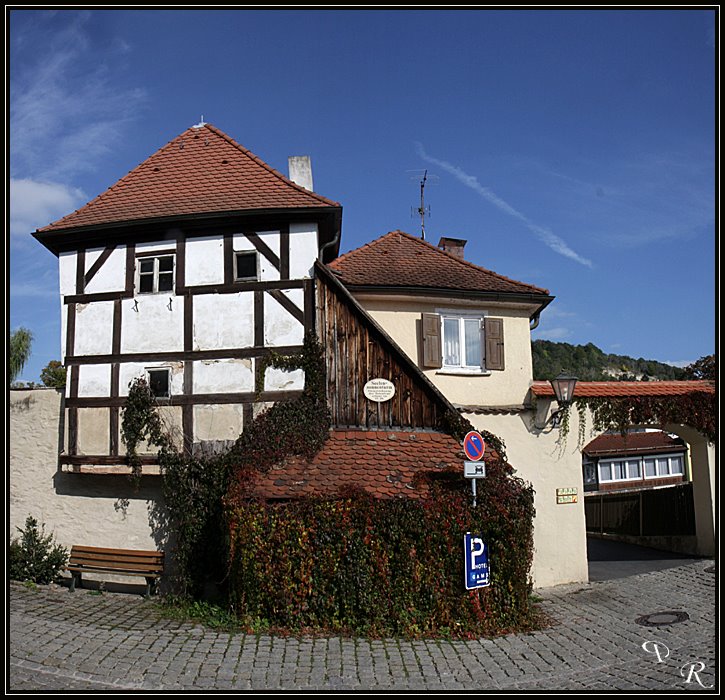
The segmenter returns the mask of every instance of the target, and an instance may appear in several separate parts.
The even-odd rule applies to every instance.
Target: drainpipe
[[[530,319],[530,324],[534,324],[530,326],[530,330],[534,330],[538,327],[540,320],[540,311],[539,311],[531,318]]]
[[[340,232],[339,229],[332,240],[325,244],[319,249],[318,256],[318,260],[322,263],[324,262],[322,258],[323,258],[323,253],[326,248],[336,245],[340,239]]]

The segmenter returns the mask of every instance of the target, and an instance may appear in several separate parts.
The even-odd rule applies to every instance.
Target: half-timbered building
[[[261,359],[272,349],[283,354],[301,347],[305,331],[314,325],[315,299],[312,278],[315,261],[331,259],[337,254],[341,221],[341,205],[311,191],[310,163],[303,158],[290,159],[293,176],[307,187],[279,173],[214,126],[202,123],[185,131],[85,206],[36,232],[35,237],[58,257],[62,311],[63,361],[68,370],[65,443],[59,459],[66,469],[111,471],[123,463],[118,420],[131,380],[142,375],[148,380],[180,445],[235,439],[260,406],[292,396],[303,387],[302,373],[263,369]]]

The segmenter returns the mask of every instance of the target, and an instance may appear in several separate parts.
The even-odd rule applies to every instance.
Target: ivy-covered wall
[[[500,469],[494,476],[480,482],[478,505],[474,508],[465,486],[438,485],[427,500],[375,499],[364,494],[341,494],[340,498],[308,499],[278,504],[251,502],[238,506],[230,514],[231,541],[229,584],[231,604],[239,617],[251,624],[256,621],[293,630],[324,629],[344,633],[414,636],[432,634],[463,636],[491,635],[532,625],[531,584],[533,493],[531,487]],[[466,532],[480,534],[489,547],[491,586],[471,591],[465,590],[463,537]]]

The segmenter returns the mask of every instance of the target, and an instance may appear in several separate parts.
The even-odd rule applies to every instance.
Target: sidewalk
[[[69,590],[53,586],[33,590],[12,582],[9,589],[9,636],[7,692],[34,690],[45,692],[72,690],[206,690],[349,691],[562,690],[717,691],[715,621],[716,579],[712,561],[699,560],[683,566],[605,582],[562,586],[537,591],[545,611],[556,621],[552,627],[531,634],[470,641],[279,638],[269,636],[220,633],[192,624],[162,619],[151,603],[136,595]],[[687,620],[674,622],[675,614],[649,617],[650,624],[669,623],[662,626],[644,626],[636,621],[642,616],[673,611],[687,613]]]

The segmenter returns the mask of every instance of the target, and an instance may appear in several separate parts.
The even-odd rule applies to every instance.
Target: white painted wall
[[[111,364],[99,364],[97,365],[80,365],[78,368],[79,375],[78,388],[78,397],[101,397],[110,396],[111,384]]]
[[[302,345],[304,339],[304,325],[297,320],[270,295],[264,294],[264,316],[265,346],[274,346]],[[295,289],[291,290],[283,290],[282,293],[290,299],[300,310],[304,310],[304,294],[302,289]]]
[[[235,294],[209,295],[199,295],[194,297],[193,326],[193,350],[203,350],[254,347],[254,292],[240,292]]]
[[[187,238],[186,243],[185,270],[184,269],[186,285],[193,286],[211,284],[220,284],[224,282],[224,259],[223,236],[216,236]]]
[[[318,252],[318,230],[316,224],[308,223],[304,224],[290,224],[290,277],[294,279],[311,278],[313,274],[313,268]]]
[[[132,299],[123,299],[122,307],[121,353],[127,353],[183,351],[183,332],[184,310],[183,300],[170,294],[141,294]],[[94,302],[94,306],[103,302]],[[112,329],[112,323],[107,328]]]
[[[162,369],[167,368],[171,370],[170,375],[170,392],[172,396],[183,394],[183,362],[154,362],[150,361],[146,363],[124,363],[120,364],[119,373],[119,396],[128,396],[129,385],[136,377],[146,377],[147,369]]]
[[[74,354],[79,355],[108,354],[112,352],[112,342],[114,301],[100,301],[87,304],[76,304],[76,311]]]
[[[193,390],[195,394],[212,393],[232,393],[251,392],[255,390],[254,359],[227,359],[220,360],[197,361],[193,363]]]
[[[114,291],[123,291],[125,287],[126,246],[117,246],[85,287],[85,293],[100,293]],[[85,256],[85,269],[87,273],[105,248],[87,249]]]
[[[304,388],[304,371],[300,369],[291,371],[282,370],[270,367],[266,369],[265,375],[264,388],[267,391],[283,391],[300,390]]]

